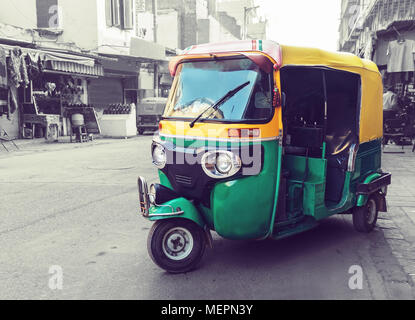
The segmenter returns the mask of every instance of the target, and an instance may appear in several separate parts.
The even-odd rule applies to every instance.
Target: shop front
[[[372,58],[377,65],[382,75],[384,87],[384,120],[385,144],[390,140],[399,145],[411,145],[415,135],[415,36],[414,21],[400,21],[391,24],[386,30],[377,32],[376,39],[374,42]]]
[[[103,76],[102,66],[93,58],[72,54],[36,49],[13,47],[1,45],[0,58],[3,51],[5,58],[0,60],[5,61],[6,71],[6,80],[2,79],[3,85],[0,90],[0,112],[2,116],[0,122],[0,128],[14,138],[44,138],[55,141],[60,136],[72,134],[71,121],[71,115],[68,115],[67,109],[80,106],[86,107],[88,103],[87,83],[91,79]]]
[[[133,37],[131,40],[130,47],[126,52],[116,52],[110,51],[99,53],[110,60],[103,61],[104,77],[99,79],[95,79],[90,82],[88,87],[89,95],[89,101],[95,105],[98,112],[99,121],[102,129],[102,134],[106,136],[117,137],[128,137],[141,133],[143,128],[140,127],[140,118],[142,102],[147,99],[161,96],[165,91],[161,81],[163,77],[162,70],[168,70],[168,68],[160,69],[164,62],[167,67],[166,56],[166,48],[157,44]]]

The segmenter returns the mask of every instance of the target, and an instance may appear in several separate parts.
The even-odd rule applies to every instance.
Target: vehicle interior
[[[358,144],[358,134],[360,107],[360,75],[321,67],[299,67],[289,66],[281,69],[281,89],[284,96],[283,121],[285,130],[284,139],[285,156],[283,160],[284,174],[286,178],[286,195],[288,216],[283,218],[289,218],[301,214],[314,216],[318,218],[319,214],[331,208],[335,208],[341,201],[348,163],[349,155],[352,146]]]

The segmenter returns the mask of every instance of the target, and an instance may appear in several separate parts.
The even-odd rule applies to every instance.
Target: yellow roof
[[[350,53],[338,52],[331,52],[319,49],[288,46],[282,46],[282,59],[283,67],[291,65],[306,66],[323,66],[359,74],[361,78],[362,87],[361,96],[360,131],[359,135],[361,143],[378,139],[383,136],[383,88],[382,79],[376,64],[370,60],[362,59]]]
[[[335,68],[348,67],[355,67],[365,69],[369,71],[379,72],[376,64],[371,61],[360,58],[353,54],[344,52],[332,52],[314,48],[288,46],[282,45],[282,60],[283,66],[292,65],[313,65],[326,66]]]

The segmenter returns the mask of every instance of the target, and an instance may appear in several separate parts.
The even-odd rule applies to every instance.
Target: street
[[[233,241],[225,240],[214,234],[214,248],[207,250],[199,268],[190,274],[171,275],[158,268],[147,255],[147,237],[151,224],[138,214],[136,179],[139,174],[153,182],[157,181],[156,169],[151,165],[150,148],[152,136],[143,136],[128,140],[116,140],[106,143],[92,143],[75,148],[69,145],[56,150],[51,144],[41,151],[21,151],[8,154],[0,153],[0,241],[3,249],[0,253],[0,299],[216,299],[414,299],[413,281],[408,270],[415,265],[411,242],[414,238],[415,222],[404,213],[415,209],[415,184],[412,174],[415,156],[409,151],[404,155],[384,154],[384,167],[393,173],[393,181],[388,197],[390,213],[381,215],[379,225],[372,234],[359,234],[354,230],[350,216],[340,216],[327,219],[317,229],[280,241]],[[363,268],[363,289],[349,289],[349,281],[353,274],[348,272],[353,265]],[[54,266],[61,268],[63,276],[62,287],[54,290],[49,287]]]

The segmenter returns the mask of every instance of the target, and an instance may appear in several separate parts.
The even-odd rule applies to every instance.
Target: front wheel
[[[368,201],[366,205],[362,207],[356,207],[353,211],[353,224],[355,228],[359,232],[366,233],[370,233],[375,228],[378,216],[378,207],[376,199],[373,195]]]
[[[202,229],[192,221],[183,219],[175,220],[159,220],[154,224],[149,233],[147,245],[149,254],[153,261],[160,267],[170,273],[184,273],[195,269],[202,258],[206,247],[206,242],[204,233]]]

